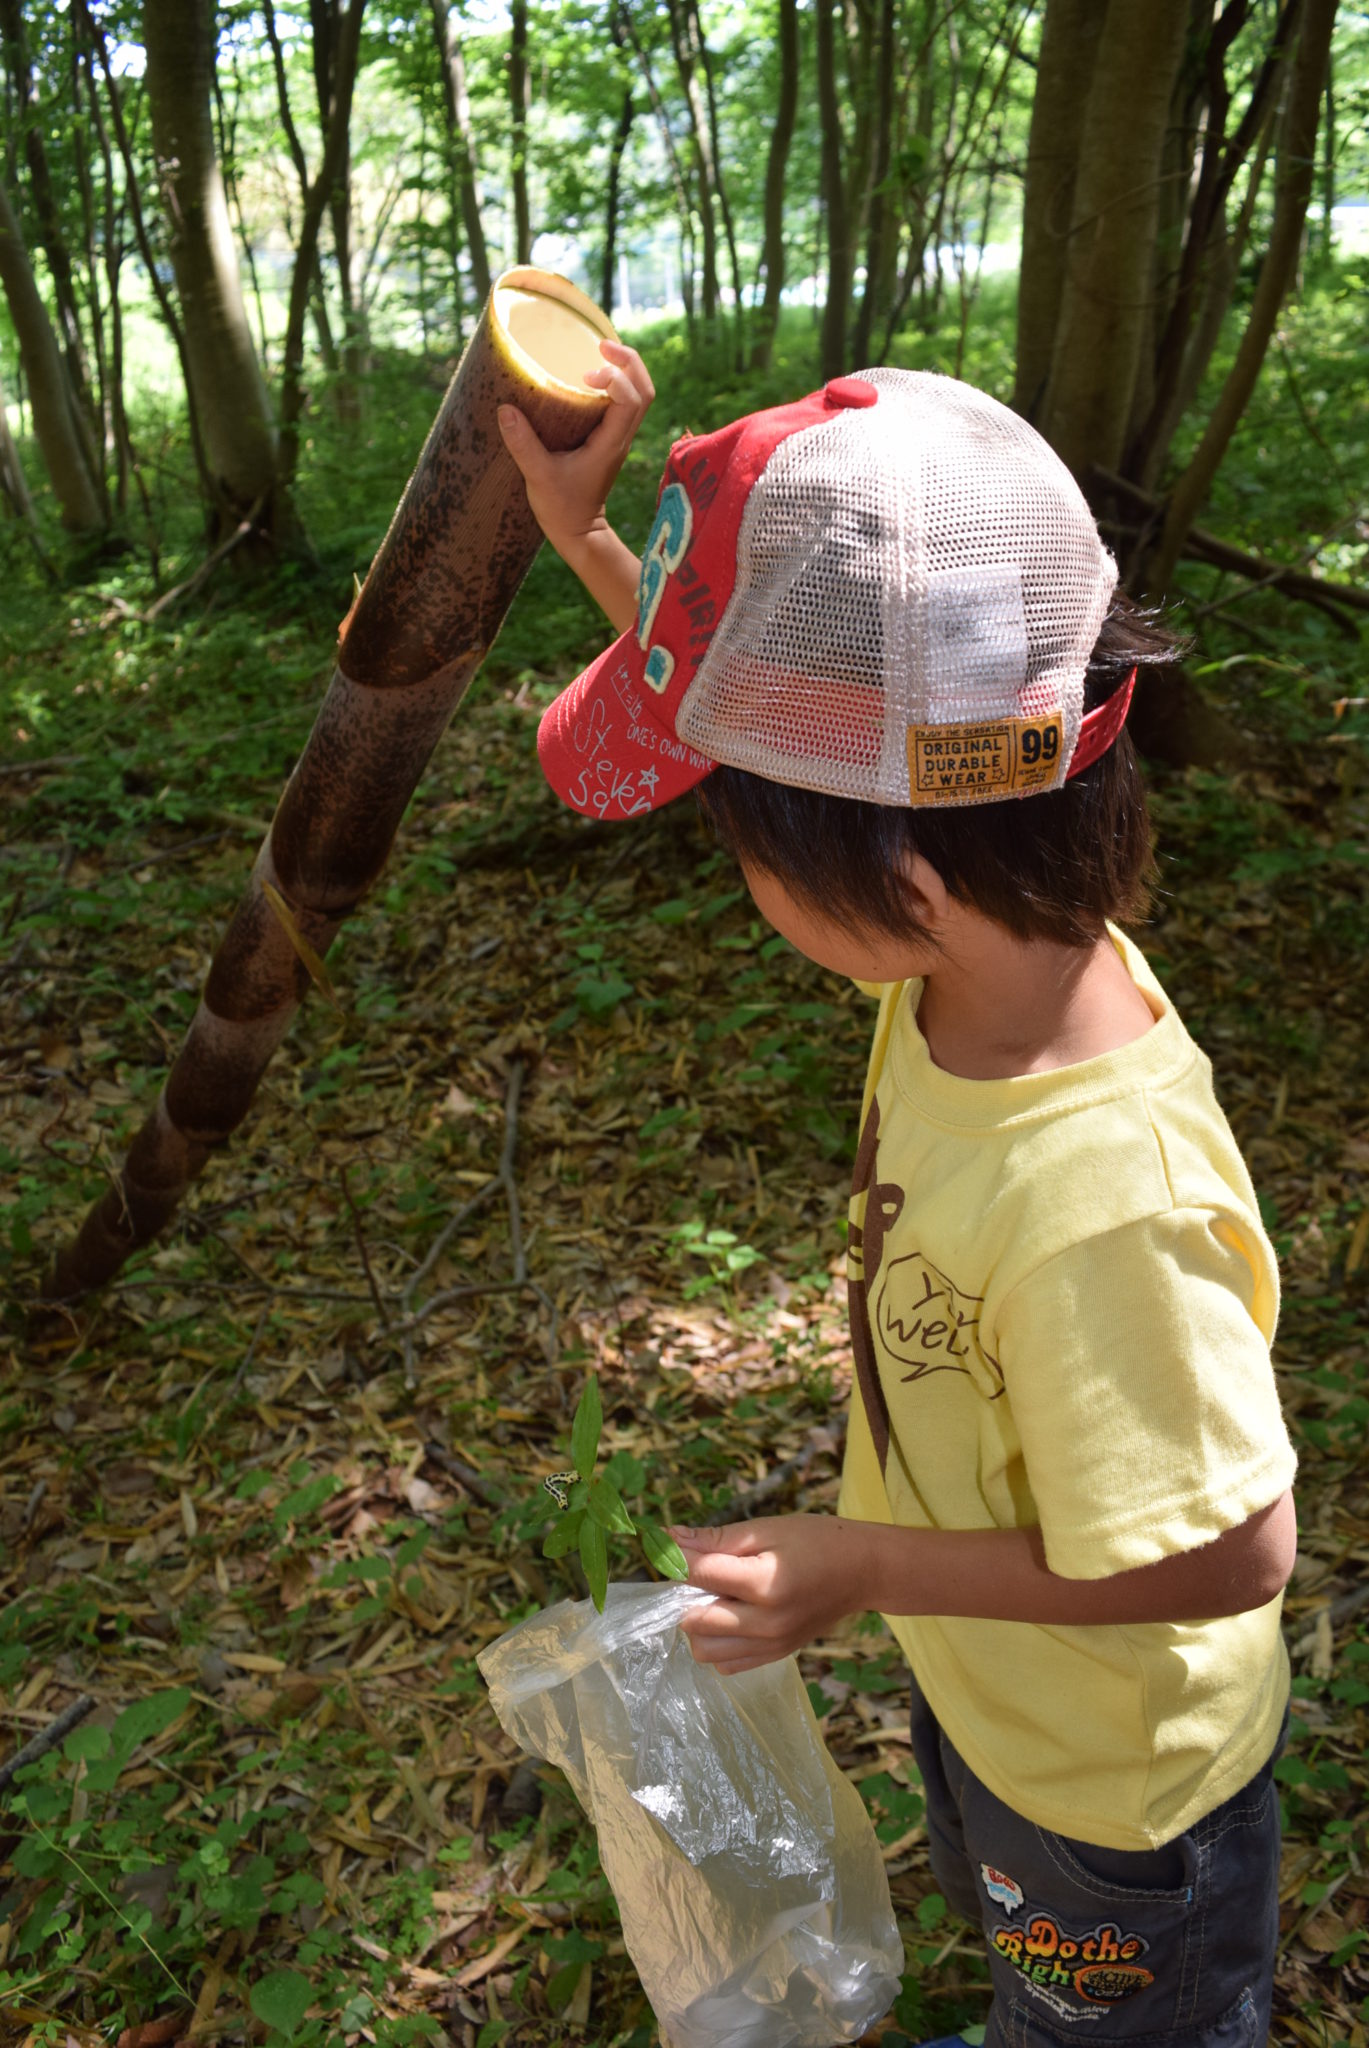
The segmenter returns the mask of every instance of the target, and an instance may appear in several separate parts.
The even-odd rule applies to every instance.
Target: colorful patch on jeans
[[[1041,1994],[1058,2009],[1061,1993],[1071,1991],[1086,2005],[1070,2009],[1080,2013],[1113,2007],[1154,1983],[1154,1973],[1141,1962],[1150,1944],[1136,1932],[1125,1932],[1117,1922],[1103,1922],[1082,1935],[1067,1930],[1051,1915],[1037,1910],[1023,1924],[994,1927],[991,1937],[994,1952],[1019,1973],[1027,1986]]]
[[[980,1863],[980,1874],[989,1897],[999,1903],[1010,1915],[1025,1903],[1024,1892],[1010,1876],[987,1863]]]

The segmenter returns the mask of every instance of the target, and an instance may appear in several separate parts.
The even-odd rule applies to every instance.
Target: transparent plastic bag
[[[597,1830],[601,1863],[619,1904],[625,1943],[670,2048],[826,2048],[855,2040],[893,2004],[904,1958],[877,1841],[859,1796],[828,1754],[793,1658],[727,1679],[697,1663],[677,1623],[689,1607],[711,1597],[687,1586],[611,1585],[602,1616],[589,1601],[561,1603],[519,1623],[477,1658],[503,1728],[526,1750],[559,1766]]]

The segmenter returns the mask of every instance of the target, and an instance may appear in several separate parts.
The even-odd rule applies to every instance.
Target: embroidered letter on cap
[[[684,487],[676,481],[663,491],[641,565],[638,589],[637,643],[645,650],[648,646],[669,576],[681,566],[692,532],[692,507]],[[674,659],[667,649],[658,646],[649,652],[645,673],[646,684],[659,695],[664,692],[674,668]]]

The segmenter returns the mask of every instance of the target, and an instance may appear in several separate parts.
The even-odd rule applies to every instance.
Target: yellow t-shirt
[[[884,988],[871,1057],[851,1215],[850,1298],[857,1373],[839,1511],[852,1518],[948,1530],[1040,1525],[1049,1569],[1068,1578],[1104,1577],[1207,1542],[1279,1498],[1295,1469],[1268,1356],[1278,1307],[1276,1266],[1246,1169],[1212,1090],[1210,1069],[1137,950],[1116,931],[1111,935],[1157,1022],[1120,1050],[1063,1069],[1001,1080],[969,1081],[936,1068],[916,1022],[920,982]],[[938,1719],[967,1763],[1002,1800],[1038,1825],[1107,1847],[1138,1850],[1168,1841],[1239,1788],[1265,1761],[1276,1739],[1289,1686],[1278,1599],[1253,1612],[1194,1624],[1060,1626],[938,1617],[886,1617]]]

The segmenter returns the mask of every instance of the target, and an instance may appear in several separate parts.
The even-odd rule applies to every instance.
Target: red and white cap
[[[720,762],[778,781],[889,805],[969,804],[1054,790],[1107,749],[1123,726],[1135,675],[1095,712],[1084,714],[1085,671],[1118,576],[1072,475],[1035,430],[1000,403],[953,378],[878,368],[672,448],[639,578],[637,623],[552,702],[539,725],[538,752],[549,783],[570,806],[594,818],[624,818],[658,808],[694,787]]]

